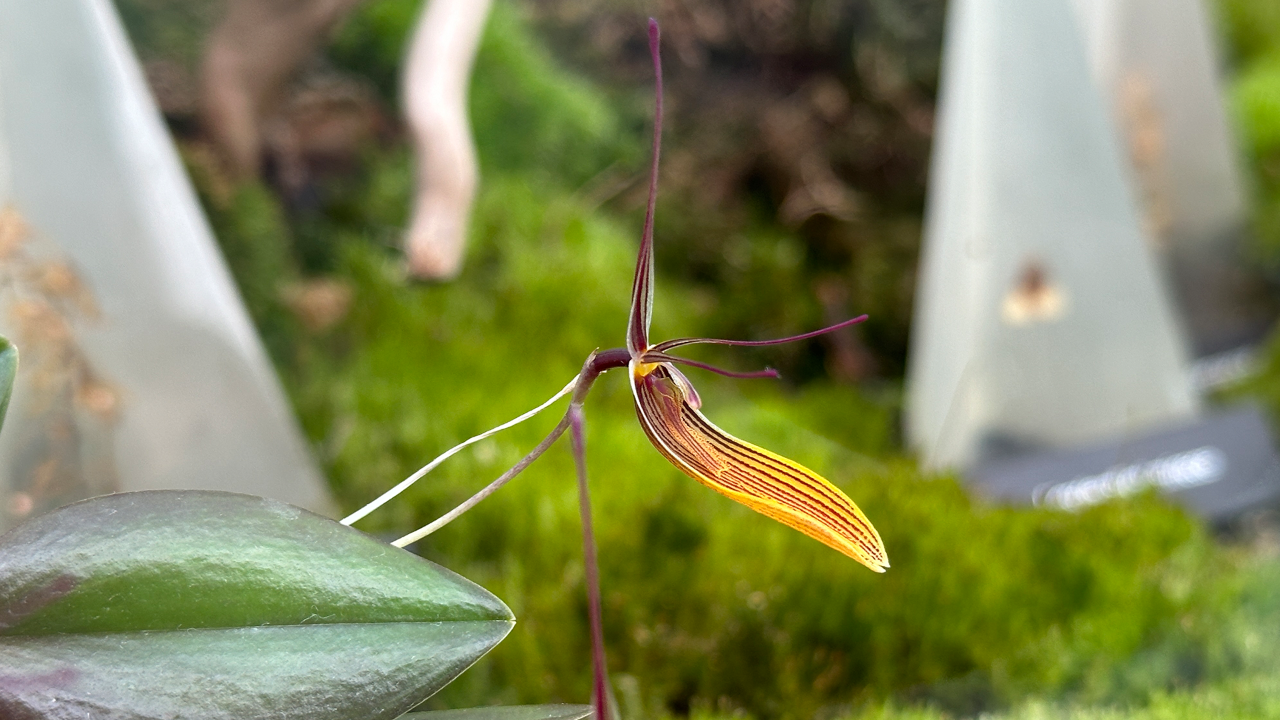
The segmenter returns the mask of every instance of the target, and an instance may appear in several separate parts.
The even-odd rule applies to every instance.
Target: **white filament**
[[[508,422],[468,439],[445,452],[364,507],[341,520],[342,525],[350,525],[360,520],[395,497],[450,457],[466,447],[522,422],[541,412],[571,391],[577,384],[579,376],[575,376],[566,386],[543,404]],[[397,548],[414,540],[409,540],[403,543],[396,541]]]

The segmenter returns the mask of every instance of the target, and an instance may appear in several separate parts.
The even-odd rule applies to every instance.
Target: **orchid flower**
[[[626,339],[627,367],[640,425],[657,450],[688,476],[726,496],[834,548],[880,573],[890,566],[881,539],[860,509],[837,487],[804,466],[736,438],[721,430],[700,412],[701,400],[689,379],[675,365],[684,364],[736,377],[777,377],[777,372],[733,373],[668,354],[670,350],[686,345],[701,344],[756,346],[793,342],[829,332],[866,320],[866,315],[811,333],[770,341],[739,341],[699,338],[674,339],[650,345],[649,332],[653,302],[653,237],[662,118],[662,84],[658,25],[651,19],[649,28],[651,53],[654,59],[657,92],[654,136],[647,210],[633,284],[630,313]]]
[[[541,406],[454,447],[342,522],[350,525],[380,507],[461,449],[536,415],[571,392],[570,406],[561,421],[532,451],[493,482],[442,517],[392,543],[400,548],[433,533],[502,487],[547,450],[567,430],[571,429],[582,517],[594,665],[596,717],[605,720],[607,690],[597,569],[586,478],[583,403],[597,377],[612,369],[627,369],[640,426],[657,450],[685,474],[716,491],[764,515],[793,528],[853,558],[875,572],[883,572],[890,566],[879,534],[852,500],[827,480],[802,465],[734,437],[717,427],[701,413],[701,398],[678,365],[690,366],[737,378],[778,377],[777,371],[735,372],[669,354],[674,349],[688,345],[768,346],[816,337],[867,320],[864,315],[816,331],[777,340],[743,341],[702,338],[682,338],[650,344],[649,333],[653,302],[653,236],[662,122],[662,81],[658,24],[649,20],[649,38],[656,78],[655,122],[647,208],[633,284],[625,347],[591,352],[578,375]]]

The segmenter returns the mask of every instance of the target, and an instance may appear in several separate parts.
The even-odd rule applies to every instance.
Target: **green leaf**
[[[582,720],[593,714],[593,708],[588,705],[550,704],[548,705],[513,706],[500,706],[426,712],[414,712],[402,716],[397,720]]]
[[[514,624],[511,613],[499,599],[452,572],[327,519],[283,503],[245,495],[195,491],[154,491],[106,496],[74,504],[35,519],[0,537],[0,719],[18,720],[195,718],[237,720],[391,720],[422,702],[499,642]]]
[[[18,350],[7,338],[0,336],[0,427],[2,427],[11,397],[12,389],[18,365]]]

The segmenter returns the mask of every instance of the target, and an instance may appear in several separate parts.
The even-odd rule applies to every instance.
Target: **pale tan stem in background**
[[[410,223],[404,243],[410,272],[420,278],[440,279],[455,276],[460,269],[469,218],[478,179],[478,165],[467,113],[467,91],[471,69],[492,0],[430,0],[419,18],[410,47],[403,79],[404,108],[416,155],[416,190]]]
[[[240,178],[253,177],[259,170],[262,148],[262,120],[277,102],[299,65],[314,52],[349,11],[364,0],[229,0],[225,16],[209,37],[202,66],[201,110],[204,123],[231,173]]]

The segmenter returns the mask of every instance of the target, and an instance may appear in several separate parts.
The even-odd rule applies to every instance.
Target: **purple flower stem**
[[[584,414],[581,405],[571,405],[567,415],[570,421],[573,454],[576,466],[583,539],[585,573],[588,595],[588,608],[591,638],[593,673],[593,685],[592,700],[598,720],[608,720],[608,678],[603,635],[600,584],[586,467],[584,432]]]

